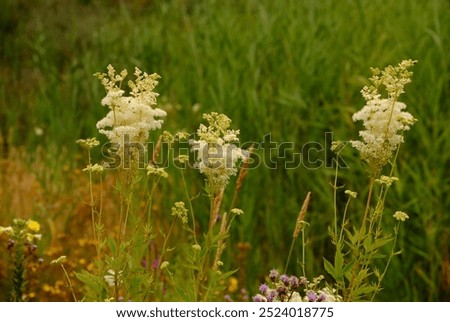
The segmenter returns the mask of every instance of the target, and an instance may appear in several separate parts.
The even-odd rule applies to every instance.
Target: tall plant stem
[[[97,244],[98,244],[98,242],[95,225],[95,207],[93,191],[93,184],[92,171],[88,171],[89,173],[89,184],[90,198],[91,218],[92,223],[93,237]],[[88,164],[91,165],[91,154],[89,149],[88,152]]]
[[[189,194],[188,188],[185,176],[183,170],[181,170],[182,179],[184,187],[185,192],[188,199],[191,215],[192,223],[192,227],[194,242],[197,246],[198,243],[196,235],[196,227],[195,216],[193,207],[192,203],[192,199]]]
[[[358,238],[356,245],[357,250],[365,233],[365,227],[366,223],[370,210],[370,208],[372,200],[373,191],[376,175],[372,175],[370,178],[369,188],[366,205],[362,223]]]

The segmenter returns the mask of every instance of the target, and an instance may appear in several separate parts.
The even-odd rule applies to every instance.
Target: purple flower
[[[259,287],[259,291],[263,294],[267,294],[265,293],[267,292],[269,288],[268,287],[264,282],[263,285],[262,283]]]
[[[317,301],[318,302],[326,302],[327,298],[327,296],[323,293],[321,293],[318,298]]]
[[[154,270],[156,270],[159,266],[159,259],[157,258],[153,261],[152,268]]]
[[[283,275],[280,276],[280,281],[283,282],[287,287],[289,284],[289,278],[288,276],[283,274]]]
[[[227,302],[232,302],[232,300],[230,296],[231,295],[226,294],[224,297],[224,300]]]
[[[278,295],[282,296],[288,293],[286,292],[288,291],[286,287],[285,286],[281,286],[276,289],[276,290],[278,294]]]
[[[270,272],[269,277],[272,281],[276,281],[274,280],[279,276],[279,272],[275,269],[272,269]]]
[[[254,302],[264,302],[264,299],[262,295],[258,294],[256,295],[252,298]]]
[[[314,291],[310,290],[307,293],[307,297],[309,302],[316,302],[317,298],[317,295]]]
[[[273,302],[277,296],[279,294],[275,291],[272,291],[266,296],[267,302]]]
[[[291,287],[291,288],[296,289],[300,286],[300,283],[298,278],[297,277],[292,275],[289,279],[289,283]]]

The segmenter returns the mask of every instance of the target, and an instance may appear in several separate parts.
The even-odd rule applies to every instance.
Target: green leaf
[[[375,253],[373,254],[372,254],[371,258],[374,259],[378,259],[385,258],[386,256],[385,254],[379,253]]]
[[[328,274],[330,274],[336,281],[337,279],[335,275],[335,270],[333,266],[329,261],[324,258],[323,259],[324,263],[324,267]]]
[[[107,241],[108,248],[109,248],[112,254],[116,254],[116,243],[114,239],[112,238],[108,238]]]
[[[369,294],[375,291],[376,289],[376,287],[371,285],[365,284],[362,285],[362,286],[357,289],[356,289],[354,293],[359,297],[366,294]]]
[[[364,249],[368,252],[369,252],[373,249],[374,249],[372,242],[372,239],[370,235],[368,236],[364,239],[363,246],[364,244]]]
[[[387,244],[393,240],[395,238],[381,238],[383,239],[379,239],[375,240],[374,244],[373,245],[374,249],[377,249]]]
[[[335,277],[337,281],[341,281],[343,277],[343,269],[344,259],[342,254],[340,250],[338,249],[337,248],[335,256],[334,265]]]
[[[352,268],[353,268],[356,261],[356,257],[354,257],[348,264],[344,266],[343,270],[343,274],[345,275],[350,272]]]
[[[357,242],[359,234],[359,231],[355,230],[354,234],[353,234],[347,229],[345,229],[345,232],[349,241],[349,247],[350,245],[353,250],[355,248],[351,246],[355,246]]]

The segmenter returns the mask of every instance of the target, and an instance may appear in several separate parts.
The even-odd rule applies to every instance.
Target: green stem
[[[25,284],[25,257],[23,253],[23,248],[24,246],[22,240],[15,245],[15,254],[13,274],[13,288],[11,292],[11,302],[22,302],[23,289]]]
[[[73,298],[75,302],[78,302],[77,298],[74,291],[73,286],[71,282],[70,278],[63,264],[60,264],[63,270],[68,283],[68,285],[71,291]]]
[[[196,227],[195,216],[193,207],[192,202],[192,198],[190,197],[188,188],[186,180],[183,169],[181,171],[182,179],[184,187],[185,193],[187,197],[189,204],[191,215],[192,223],[192,227],[194,242],[197,246],[198,243],[196,235]]]
[[[90,199],[91,217],[93,233],[94,240],[95,240],[98,245],[98,241],[95,226],[95,207],[93,191],[93,186],[92,171],[88,171],[89,173],[89,181]],[[88,151],[88,164],[91,165],[91,157],[90,148]]]
[[[365,210],[361,227],[358,239],[356,245],[356,250],[358,250],[358,248],[365,233],[365,227],[369,212],[370,212],[370,207],[372,199],[373,189],[376,176],[374,175],[373,174],[370,178],[369,189]]]
[[[337,164],[336,163],[335,176],[333,188],[333,193],[334,211],[334,234],[333,239],[336,239],[337,237],[337,189],[338,189],[337,185],[338,175],[338,171],[339,165]]]
[[[386,266],[383,272],[380,276],[377,283],[376,288],[372,296],[371,301],[373,301],[377,293],[380,288],[382,281],[386,273],[391,261],[394,256],[395,253],[394,253],[396,246],[398,234],[400,226],[400,223],[397,223],[397,225],[394,230],[394,239],[392,248],[391,253],[386,264]]]
[[[346,203],[346,207],[345,205],[343,216],[341,228],[337,245],[341,245],[343,238],[343,233],[345,226],[346,217],[348,209],[349,203],[350,205],[351,197],[349,197]]]
[[[355,246],[354,250],[355,254],[356,260],[355,264],[353,266],[351,275],[350,280],[348,286],[345,290],[344,295],[344,301],[350,301],[352,300],[351,296],[353,292],[353,289],[357,288],[358,285],[355,286],[355,281],[357,273],[361,268],[361,264],[360,262],[363,256],[359,248],[362,240],[365,234],[365,227],[369,212],[372,199],[373,189],[376,175],[372,175],[370,178],[369,190],[363,220]]]
[[[167,234],[164,239],[164,241],[160,256],[158,260],[158,267],[156,267],[155,272],[155,278],[154,276],[155,285],[157,286],[159,285],[158,280],[158,274],[160,270],[160,265],[162,264],[166,250],[168,241],[173,229],[175,221],[176,221],[176,217],[174,217],[172,221],[171,225]]]
[[[289,264],[292,253],[294,246],[295,242],[297,238],[292,238],[292,239],[289,252],[285,265],[284,270],[283,269],[284,274],[288,274],[287,273],[288,264]]]
[[[305,239],[305,230],[303,227],[302,232],[302,268],[303,276],[306,277],[306,256],[305,252],[306,248]]]

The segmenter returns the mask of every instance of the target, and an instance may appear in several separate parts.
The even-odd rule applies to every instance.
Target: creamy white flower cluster
[[[391,158],[398,145],[403,142],[403,131],[409,130],[411,125],[418,121],[409,113],[404,111],[406,104],[397,101],[400,94],[404,93],[403,86],[411,81],[412,72],[408,71],[408,68],[414,65],[416,61],[409,60],[405,60],[395,67],[389,66],[384,70],[372,69],[373,77],[370,79],[373,85],[369,87],[364,87],[361,92],[366,101],[366,105],[359,111],[353,115],[353,122],[362,121],[365,129],[359,132],[362,141],[350,141],[353,147],[359,151],[363,160],[375,171],[380,170]],[[386,90],[388,98],[382,98],[378,88],[383,86]]]
[[[231,121],[226,115],[213,112],[202,116],[208,122],[208,126],[201,124],[197,132],[198,140],[190,140],[192,150],[197,152],[197,156],[195,165],[206,177],[209,185],[214,193],[225,187],[229,181],[230,176],[236,175],[237,171],[237,164],[240,159],[244,159],[248,157],[248,152],[239,148],[235,143],[238,143],[239,130],[233,130],[229,129]]]
[[[99,132],[107,136],[110,142],[118,144],[123,147],[126,142],[133,143],[145,143],[149,135],[149,131],[161,128],[163,122],[160,118],[166,116],[166,112],[158,108],[154,108],[158,94],[153,91],[158,82],[159,75],[155,74],[150,75],[136,68],[134,74],[136,78],[134,81],[129,80],[128,85],[130,91],[129,96],[125,96],[125,91],[120,88],[127,75],[127,70],[124,70],[117,76],[115,70],[110,64],[107,68],[108,73],[98,73],[94,74],[99,78],[107,93],[101,102],[103,106],[108,106],[110,110],[105,117],[96,124]]]

